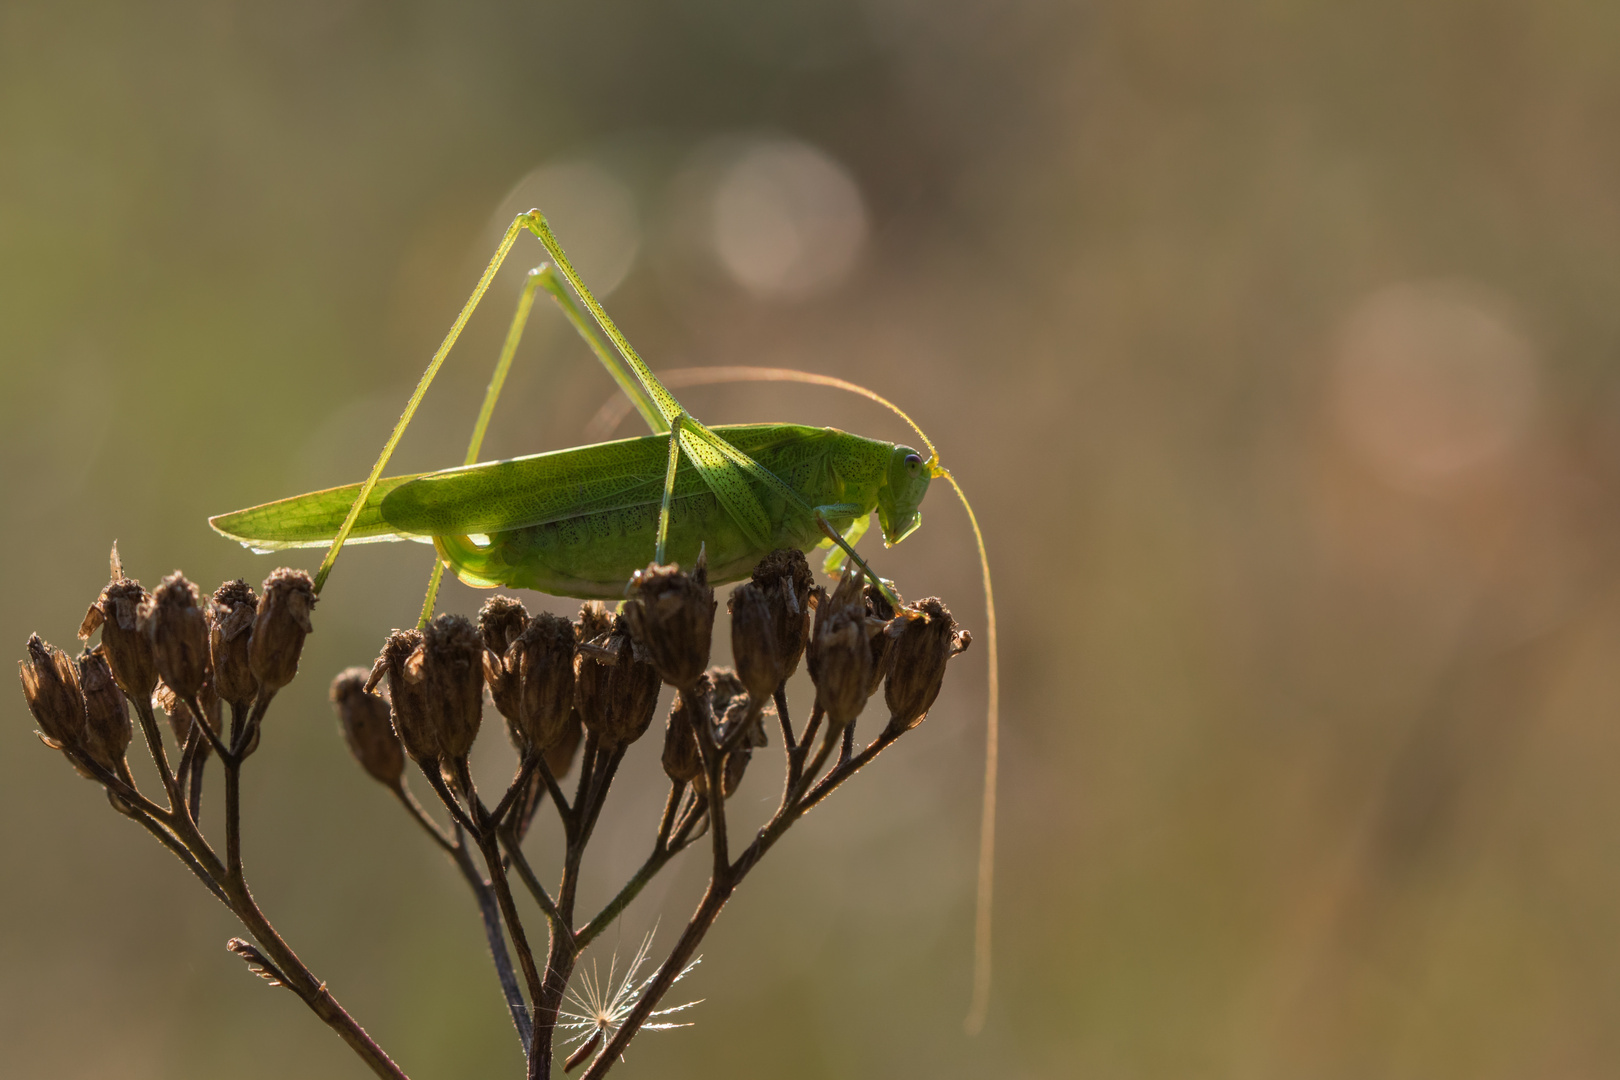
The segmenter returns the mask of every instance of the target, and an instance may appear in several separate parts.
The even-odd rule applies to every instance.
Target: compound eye
[[[910,466],[915,467],[921,464],[922,460],[918,454],[912,453],[913,454],[908,454],[904,460]]]

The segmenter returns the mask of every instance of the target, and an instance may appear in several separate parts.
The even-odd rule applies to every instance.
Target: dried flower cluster
[[[853,569],[830,591],[817,587],[801,552],[775,551],[728,598],[735,670],[709,665],[717,601],[702,567],[650,566],[633,577],[619,611],[590,601],[574,619],[530,613],[514,598],[494,596],[474,620],[449,614],[388,636],[372,668],[351,668],[334,679],[330,693],[350,752],[449,857],[472,889],[531,1079],[550,1075],[555,1033],[580,1030],[583,1041],[566,1068],[590,1061],[585,1077],[604,1076],[638,1030],[676,1025],[655,1023],[663,993],[696,962],[695,950],[735,887],[790,825],[922,719],[938,696],[948,663],[970,641],[937,598],[897,607]],[[167,845],[242,921],[257,944],[234,938],[228,946],[269,982],[295,992],[381,1076],[405,1076],[293,954],[251,898],[242,870],[238,800],[239,770],[255,748],[270,700],[295,677],[316,596],[307,574],[278,569],[257,594],[243,581],[227,582],[207,600],[178,572],[150,593],[124,575],[114,553],[113,579],[89,609],[79,636],[101,632],[100,644],[74,659],[33,636],[20,669],[25,696],[45,742],[65,754],[79,774],[104,784],[114,805]],[[671,786],[645,863],[603,909],[585,921],[575,917],[580,864],[620,763],[652,725],[664,684],[673,690],[660,756]],[[581,990],[567,991],[581,955],[672,857],[706,836],[713,864],[705,897],[667,958],[643,981],[628,975],[609,992],[582,974]],[[757,752],[767,745],[766,715],[775,714],[787,771],[781,804],[770,820],[734,852],[724,809]],[[519,767],[493,806],[481,796],[468,759],[482,726],[486,694],[504,721]],[[562,824],[561,875],[555,890],[544,887],[521,846],[537,809],[549,800]],[[203,767],[212,752],[225,772],[225,856],[218,856],[199,828]],[[138,790],[125,758],[133,733],[131,704],[165,788],[163,803]],[[814,705],[800,730],[790,720],[785,684],[803,659],[815,686]],[[515,876],[546,921],[546,948],[532,946],[511,883]],[[449,819],[442,825],[417,802],[407,783],[408,762],[414,762]],[[881,688],[887,719],[865,748],[857,749],[854,728]],[[173,768],[154,708],[166,712],[179,764]],[[645,942],[632,968],[647,960]]]

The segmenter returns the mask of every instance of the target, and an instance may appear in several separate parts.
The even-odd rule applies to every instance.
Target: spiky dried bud
[[[429,702],[437,713],[438,743],[444,756],[453,760],[464,759],[469,755],[481,725],[483,693],[483,641],[470,620],[460,615],[442,614],[429,623],[423,638],[423,670]]]
[[[686,705],[686,694],[677,694],[666,722],[665,739],[661,759],[664,770],[672,781],[692,783],[703,773],[701,753],[697,741],[697,725],[708,722],[706,717],[694,718],[693,710]],[[700,699],[707,697],[709,690],[708,675],[702,676],[691,693]]]
[[[885,701],[891,714],[889,729],[895,733],[909,730],[921,722],[938,695],[948,661],[967,648],[971,641],[969,633],[959,630],[946,606],[937,598],[928,598],[902,609],[890,623],[884,634],[892,640],[889,671],[885,685]]]
[[[729,799],[739,787],[752,756],[753,748],[745,743],[728,751],[723,768],[722,785],[724,798]]]
[[[162,709],[167,716],[177,743],[183,747],[189,739],[196,719],[189,704],[183,699],[165,682],[160,681],[152,697],[153,704]],[[205,685],[198,695],[198,703],[205,712],[209,727],[217,736],[222,731],[222,715],[219,699],[213,692],[211,685]]]
[[[574,704],[576,682],[574,671],[576,646],[573,624],[565,618],[543,612],[532,619],[506,651],[502,667],[516,679],[518,692],[517,730],[526,746],[545,751],[564,737]]]
[[[442,755],[434,713],[428,698],[423,669],[423,634],[415,629],[395,630],[387,640],[365,687],[369,692],[381,676],[387,676],[393,724],[407,754],[422,765],[435,767]]]
[[[27,658],[20,662],[20,678],[29,708],[39,726],[42,740],[51,748],[62,749],[81,774],[90,775],[74,757],[84,752],[86,713],[77,669],[65,652],[49,645],[33,633],[27,641]]]
[[[389,703],[383,696],[366,691],[369,671],[355,666],[340,673],[331,684],[330,697],[338,713],[346,743],[354,757],[371,776],[390,789],[396,790],[400,787],[405,766],[404,751],[399,737],[393,728]]]
[[[770,605],[776,638],[776,654],[782,669],[782,679],[790,678],[796,671],[809,641],[814,578],[805,555],[795,548],[783,548],[772,552],[756,566],[751,578],[752,583],[761,589]]]
[[[623,610],[633,639],[644,648],[662,678],[678,689],[690,689],[708,666],[716,605],[713,589],[708,584],[705,564],[701,557],[697,568],[689,576],[675,565],[659,566],[654,564],[635,573],[631,581],[631,596]]]
[[[159,676],[184,700],[196,694],[207,680],[209,673],[209,632],[196,587],[177,570],[166,578],[141,607],[139,614],[140,629],[151,642]]]
[[[114,578],[89,608],[78,632],[79,640],[87,640],[97,629],[101,629],[101,647],[119,687],[134,701],[144,702],[150,699],[159,679],[151,642],[140,630],[139,613],[148,597],[143,587],[137,582],[123,577],[117,563],[115,548]]]
[[[225,701],[244,709],[258,693],[258,679],[253,673],[250,660],[250,643],[259,600],[245,580],[237,579],[225,583],[214,593],[208,606],[209,648],[214,675],[213,681],[218,696]]]
[[[479,613],[478,628],[486,648],[483,660],[486,682],[498,711],[506,718],[509,731],[520,752],[524,752],[521,729],[517,725],[520,712],[520,685],[515,668],[509,671],[504,662],[506,652],[528,623],[528,613],[521,601],[498,594],[486,601]]]
[[[708,787],[697,739],[703,739],[724,756],[723,794],[729,798],[740,782],[754,749],[766,745],[760,710],[750,698],[741,680],[730,669],[716,668],[705,672],[691,692],[679,696],[671,713],[666,731],[664,767],[670,778],[689,780],[699,794],[707,794]]]
[[[567,774],[570,769],[584,737],[584,728],[578,709],[572,709],[563,724],[562,731],[556,742],[543,752],[543,756],[549,769],[555,778],[560,778]]]
[[[862,585],[864,576],[858,568],[848,567],[833,594],[818,605],[812,638],[808,648],[809,671],[817,692],[817,702],[826,714],[828,738],[839,732],[859,715],[869,695],[872,659]]]
[[[480,611],[478,619],[478,628],[486,648],[502,656],[529,623],[529,615],[524,605],[517,599],[502,595],[495,595],[485,602]]]
[[[295,677],[305,636],[312,631],[311,612],[318,598],[309,575],[301,570],[280,567],[265,580],[257,608],[249,645],[250,669],[265,691],[275,691],[291,682]]]
[[[587,603],[581,612],[581,644],[575,658],[575,704],[586,728],[595,733],[604,746],[616,747],[634,742],[645,732],[656,709],[661,680],[657,668],[635,655],[625,619],[621,616],[614,619],[608,632],[590,640],[583,637],[586,627],[600,625],[596,604]]]
[[[78,679],[85,705],[85,723],[82,749],[88,757],[110,772],[122,773],[133,730],[126,699],[116,682],[109,664],[100,651],[84,653],[76,662]]]
[[[584,602],[580,609],[576,626],[577,641],[582,644],[594,642],[604,637],[613,631],[617,617],[602,601],[593,600]]]
[[[778,649],[779,638],[775,614],[763,588],[751,581],[741,584],[733,591],[727,604],[730,613],[733,655],[737,671],[750,696],[761,701],[770,700],[785,677],[784,667]]]
[[[867,692],[868,700],[879,689],[888,673],[891,639],[882,631],[896,614],[895,608],[876,583],[867,581],[863,594],[866,622],[872,656],[872,663]]]

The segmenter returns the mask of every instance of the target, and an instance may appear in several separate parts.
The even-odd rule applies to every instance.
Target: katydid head
[[[898,544],[919,526],[921,518],[918,508],[926,494],[933,475],[930,461],[925,461],[917,451],[904,445],[897,445],[892,452],[885,480],[877,495],[877,511],[886,547]]]

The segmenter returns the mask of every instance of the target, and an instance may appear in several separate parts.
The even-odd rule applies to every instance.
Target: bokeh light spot
[[[713,196],[712,240],[719,263],[736,283],[757,297],[800,299],[830,290],[844,279],[855,266],[867,236],[867,212],[858,187],[848,170],[817,148],[796,140],[758,140],[741,149],[720,175]]]
[[[1341,330],[1335,359],[1333,405],[1342,432],[1361,457],[1389,482],[1404,487],[1427,488],[1461,479],[1506,458],[1521,439],[1534,412],[1536,389],[1535,355],[1531,343],[1514,324],[1504,304],[1482,289],[1458,282],[1433,281],[1396,284],[1371,294],[1354,309]]]
[[[549,162],[532,170],[515,185],[502,202],[491,225],[498,239],[518,213],[535,208],[543,213],[585,281],[598,296],[610,294],[630,272],[639,253],[641,233],[634,196],[627,185],[602,165],[584,158]]]

